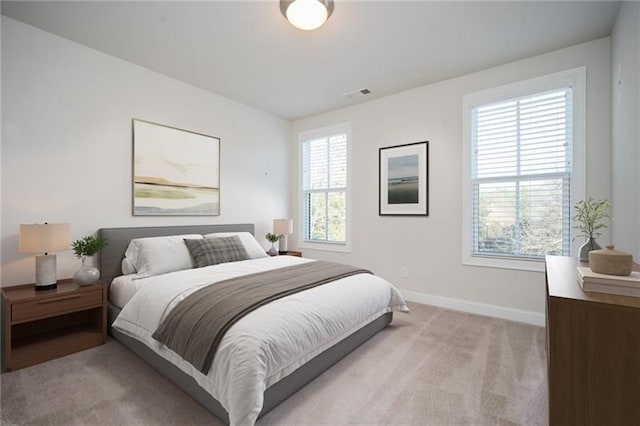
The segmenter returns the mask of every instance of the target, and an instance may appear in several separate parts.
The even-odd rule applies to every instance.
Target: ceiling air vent
[[[361,89],[350,92],[347,93],[343,95],[346,99],[350,100],[359,98],[368,95],[372,93],[370,89],[366,88]]]

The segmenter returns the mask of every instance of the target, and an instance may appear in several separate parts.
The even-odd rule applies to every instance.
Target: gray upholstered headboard
[[[137,238],[186,234],[206,234],[220,232],[249,232],[254,235],[254,224],[226,224],[224,225],[201,225],[179,226],[151,227],[107,228],[98,229],[98,235],[107,239],[108,245],[100,251],[98,258],[100,272],[102,281],[110,284],[113,278],[122,275],[121,268],[121,264],[125,252],[131,240]]]

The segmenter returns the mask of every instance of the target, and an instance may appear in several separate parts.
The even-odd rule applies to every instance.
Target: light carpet
[[[411,315],[396,313],[392,324],[259,420],[259,425],[547,425],[547,390],[544,328],[410,303]],[[35,366],[1,375],[1,419],[3,425],[168,425],[205,424],[214,426],[222,424],[214,416],[116,341],[110,339],[105,345]]]

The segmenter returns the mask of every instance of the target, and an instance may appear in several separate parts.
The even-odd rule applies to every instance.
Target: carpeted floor
[[[547,391],[544,328],[451,311],[424,305],[410,304],[411,315],[396,313],[391,325],[258,421],[258,425],[506,425],[542,425],[547,423]],[[105,345],[25,369],[1,375],[1,420],[3,425],[220,425],[219,421],[197,403],[116,341],[110,340]]]

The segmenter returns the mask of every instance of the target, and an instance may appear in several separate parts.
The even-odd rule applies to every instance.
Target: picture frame
[[[133,156],[132,179],[132,212],[134,216],[218,216],[220,212],[220,138],[134,118],[132,123]]]
[[[428,175],[429,161],[428,141],[418,142],[379,148],[379,216],[429,216],[429,179]]]

